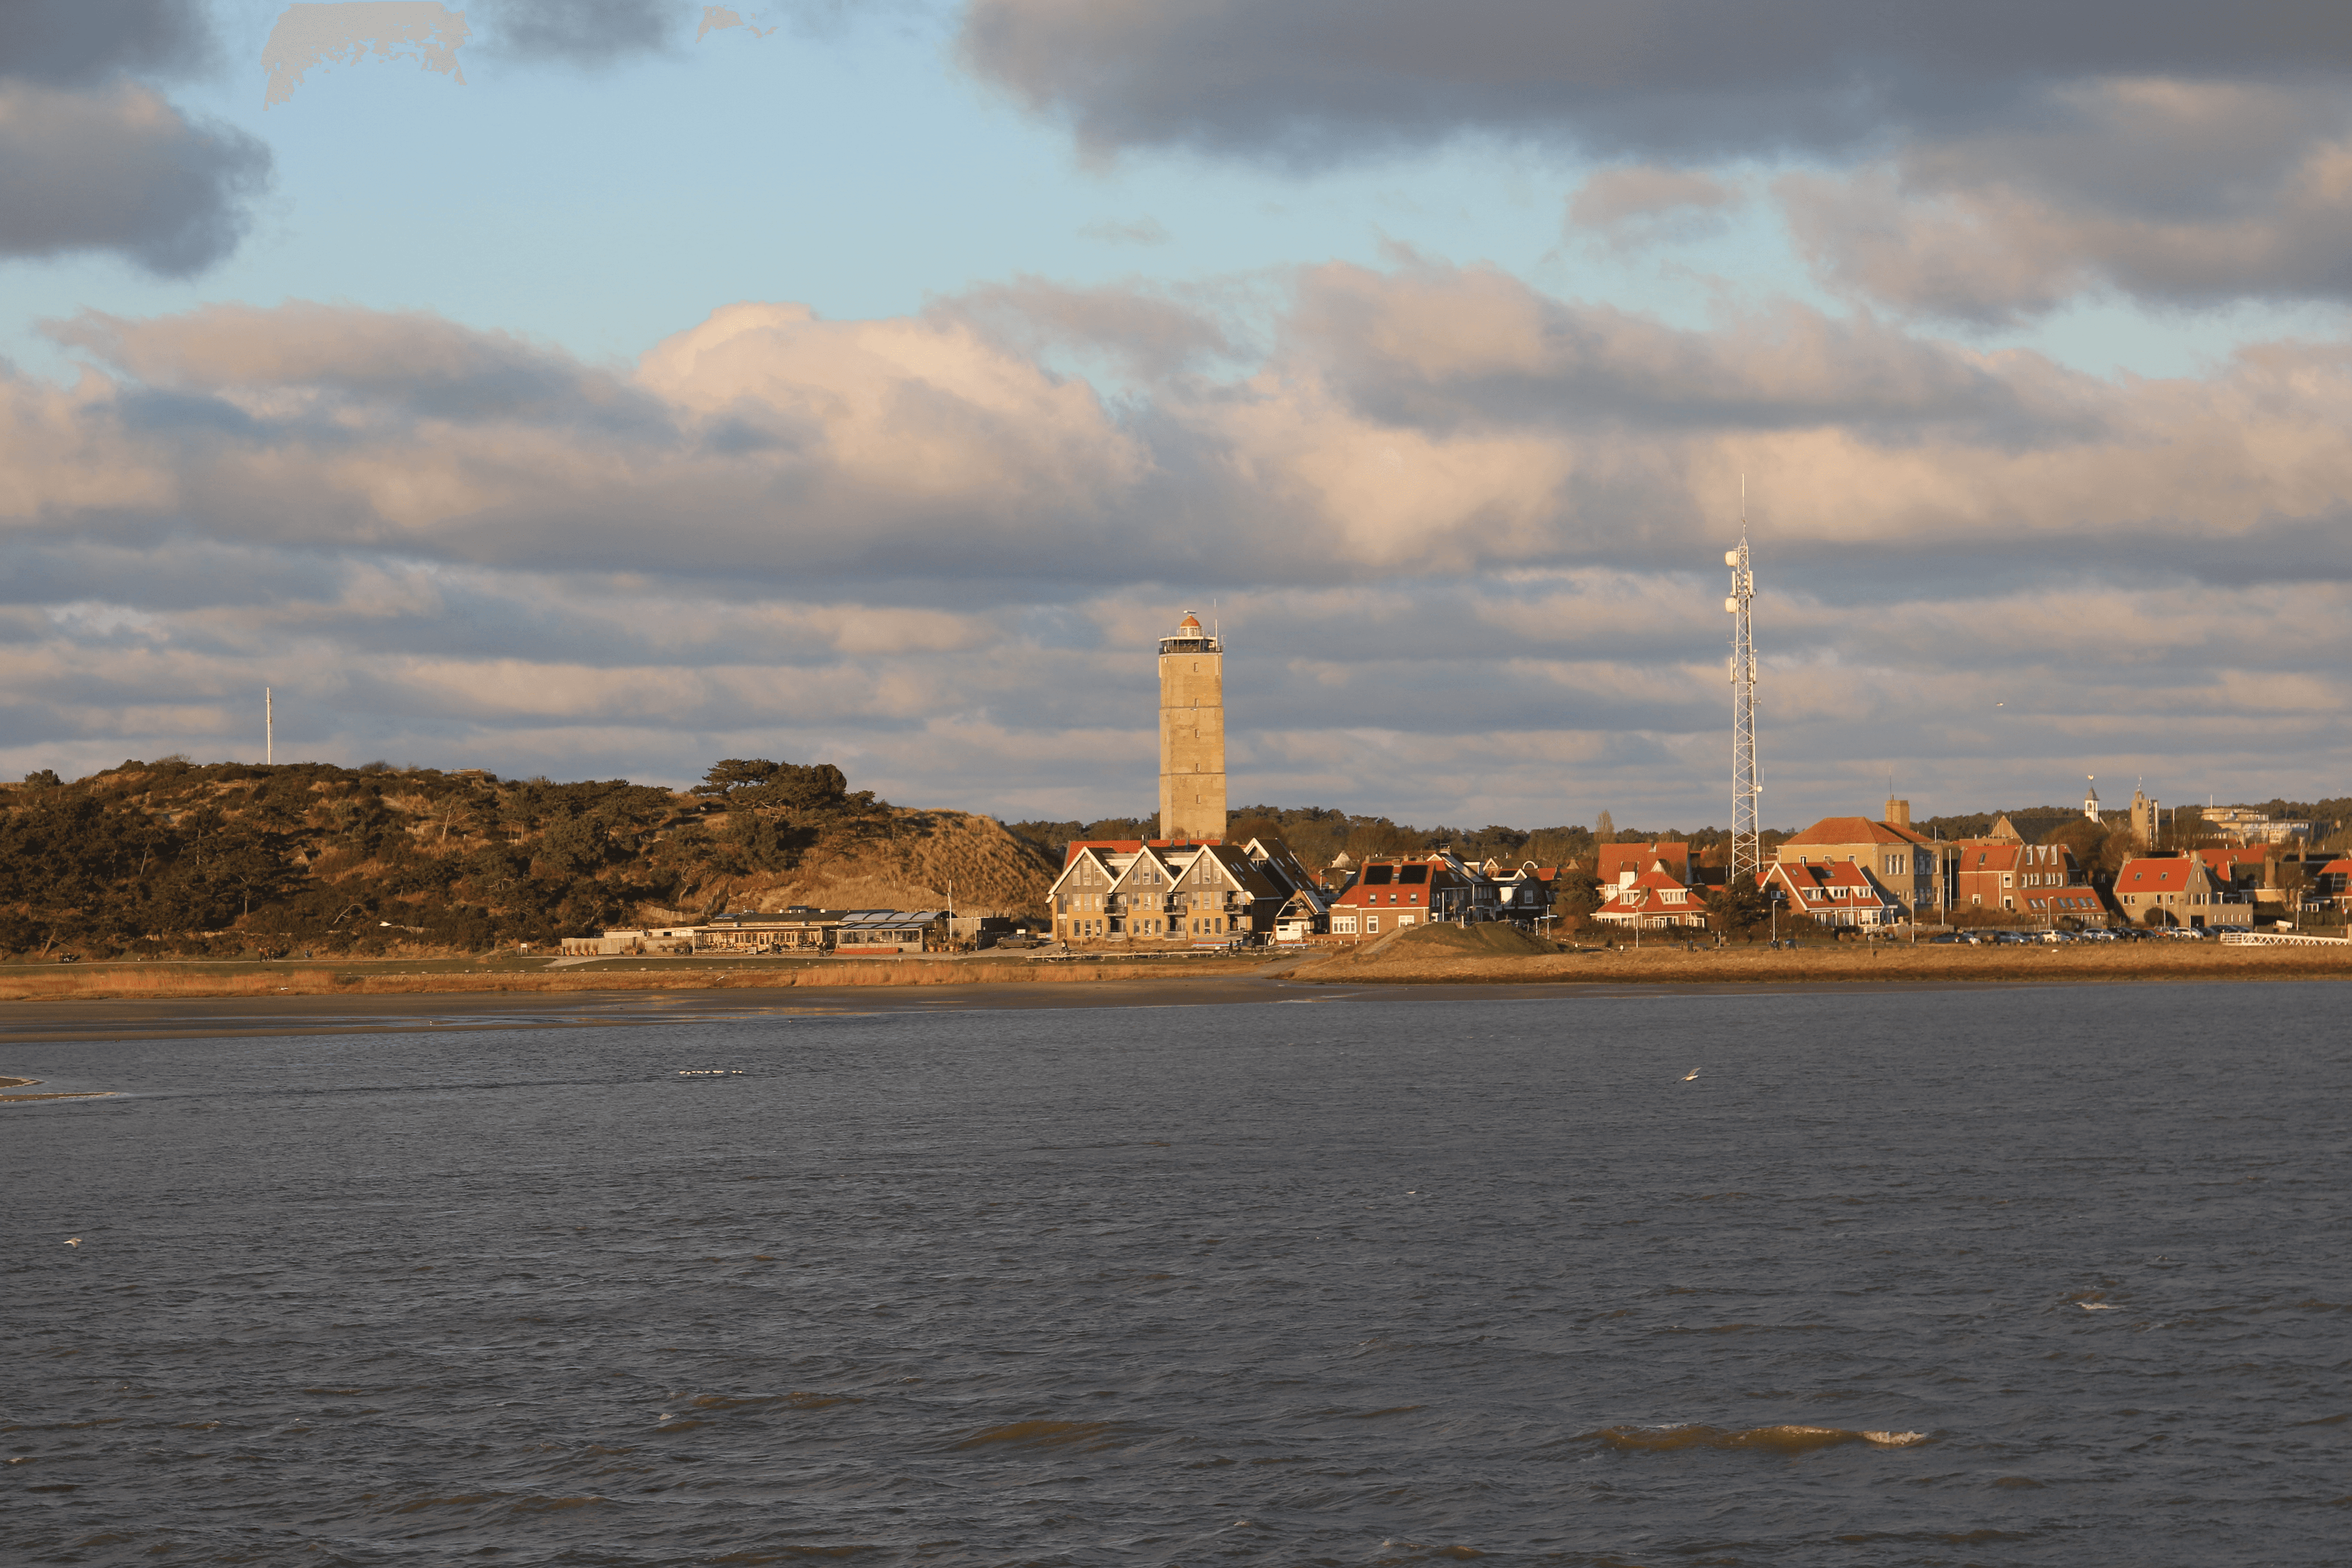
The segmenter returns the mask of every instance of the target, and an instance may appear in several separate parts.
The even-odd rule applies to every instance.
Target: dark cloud
[[[85,86],[102,82],[119,73],[150,76],[184,73],[208,67],[215,58],[214,37],[198,0],[8,0],[0,5],[0,78],[60,86]]]
[[[1902,310],[1980,322],[2012,321],[2101,289],[2192,306],[2252,297],[2352,299],[2352,9],[2277,0],[2220,7],[2181,0],[1887,5],[1881,0],[1469,0],[1437,7],[1410,0],[969,0],[959,45],[967,65],[1098,152],[1172,146],[1302,168],[1426,147],[1464,134],[1547,142],[1633,167],[1602,174],[1579,195],[1572,218],[1621,247],[1703,236],[1724,200],[1691,165],[1779,160],[1828,165],[1784,183],[1780,193],[1805,255],[1832,287]]]
[[[474,12],[485,25],[488,48],[514,57],[584,67],[600,67],[631,56],[659,52],[678,41],[690,7],[677,0],[475,0]]]
[[[179,277],[199,272],[233,250],[249,224],[248,204],[267,185],[272,163],[266,146],[232,127],[191,121],[150,89],[126,81],[78,90],[0,80],[0,255],[40,257],[83,250],[115,250],[158,275]]]
[[[2352,68],[2352,12],[2284,0],[2218,7],[2185,0],[1981,1],[1969,5],[1887,5],[1881,0],[1805,0],[1769,6],[1735,0],[1465,0],[1438,7],[1410,0],[971,0],[961,37],[965,60],[1038,110],[1066,117],[1087,142],[1104,147],[1174,142],[1243,155],[1322,159],[1469,131],[1567,138],[1593,149],[1705,157],[1788,150],[1836,151],[1875,142],[1891,128],[1979,124],[2054,82],[2147,74],[2211,80],[2305,80]]]

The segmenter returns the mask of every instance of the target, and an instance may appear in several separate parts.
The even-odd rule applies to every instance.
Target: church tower
[[[1161,837],[1223,840],[1227,827],[1227,811],[1221,641],[1188,612],[1173,634],[1160,639],[1160,831]]]

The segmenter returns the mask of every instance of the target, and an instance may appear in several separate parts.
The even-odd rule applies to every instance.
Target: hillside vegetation
[[[802,903],[840,907],[939,907],[952,886],[959,911],[1024,914],[1039,909],[1055,865],[985,816],[898,808],[848,787],[837,768],[730,758],[690,793],[616,781],[561,784],[384,766],[199,764],[170,758],[130,763],[70,784],[43,773],[0,793],[0,949],[17,953],[175,954],[479,951],[625,924]]]

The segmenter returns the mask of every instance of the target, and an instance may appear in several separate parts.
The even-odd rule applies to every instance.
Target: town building
[[[1640,929],[1706,926],[1708,917],[1703,897],[1672,870],[1664,858],[1654,858],[1646,868],[1637,869],[1633,864],[1621,861],[1614,881],[1603,884],[1604,900],[1595,910],[1592,918],[1601,922]]]
[[[1825,925],[1857,928],[1876,928],[1898,923],[1905,916],[1904,905],[1865,869],[1858,857],[1853,859],[1780,859],[1769,866],[1759,879],[1766,893],[1791,914],[1805,917]],[[1831,821],[1857,822],[1865,819],[1852,818]]]
[[[1223,839],[1227,826],[1226,770],[1221,639],[1188,611],[1173,634],[1159,640],[1160,769],[1159,825],[1162,837],[1215,841]]]
[[[1862,871],[1906,915],[1929,916],[1938,909],[1938,845],[1911,828],[1908,800],[1889,798],[1884,818],[1876,821],[1858,816],[1825,818],[1783,842],[1775,852],[1778,863],[1797,865],[1848,864]],[[1803,879],[1791,880],[1792,889]]]
[[[1638,874],[1645,872],[1653,864],[1661,863],[1679,881],[1687,887],[1692,882],[1689,844],[1678,841],[1654,841],[1647,843],[1612,843],[1597,845],[1595,851],[1594,875],[1604,889],[1616,884],[1628,868]]]
[[[1208,945],[1270,937],[1281,914],[1312,880],[1292,853],[1277,840],[1258,840],[1241,847],[1186,840],[1106,841],[1069,845],[1063,871],[1047,893],[1056,939],[1070,944]]]
[[[2312,899],[2326,907],[2352,913],[2352,858],[2338,858],[2327,861],[2312,874]]]
[[[2032,916],[2104,914],[2104,909],[2067,845],[2034,845],[1988,838],[1958,841],[1950,850],[1952,908],[1962,912],[2000,911]],[[2059,889],[2082,889],[2081,895],[2068,894],[2063,905],[2052,902]]]
[[[847,913],[797,906],[780,911],[731,911],[710,917],[695,933],[698,951],[772,952],[821,951],[832,945],[833,935]]]
[[[846,956],[876,956],[943,951],[949,946],[948,918],[945,910],[870,910],[846,911],[834,931],[834,952]]]
[[[2278,845],[2297,838],[2308,839],[2315,829],[2313,822],[2272,818],[2252,807],[2208,807],[2201,816],[2207,826],[2234,838],[2242,845]]]
[[[2199,927],[2220,923],[2227,896],[2225,887],[2215,879],[2206,862],[2195,856],[2130,859],[2117,871],[2113,893],[2122,915],[2134,923]]]
[[[1530,922],[1549,911],[1531,896],[1520,903],[1522,881],[1490,879],[1443,850],[1418,855],[1367,857],[1348,886],[1329,901],[1329,931],[1337,939],[1362,939],[1434,921],[1476,923],[1502,920]],[[1507,887],[1513,895],[1508,903],[1503,896]]]
[[[2160,827],[2160,814],[2158,800],[2145,795],[2141,789],[2136,788],[2124,826],[2133,841],[2144,847],[2152,847],[2158,841]]]

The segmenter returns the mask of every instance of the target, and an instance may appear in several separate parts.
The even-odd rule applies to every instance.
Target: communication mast
[[[1733,805],[1731,849],[1727,885],[1739,886],[1743,878],[1751,881],[1762,872],[1758,797],[1761,791],[1756,754],[1757,669],[1752,625],[1753,577],[1746,517],[1746,484],[1742,479],[1741,537],[1738,547],[1726,552],[1725,562],[1731,569],[1731,591],[1725,602],[1725,610],[1735,617],[1728,669],[1732,691],[1732,778]]]

